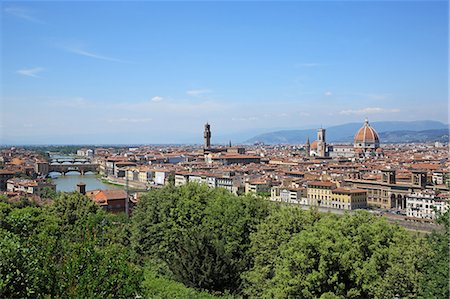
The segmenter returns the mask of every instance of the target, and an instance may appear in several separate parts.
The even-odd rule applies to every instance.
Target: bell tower
[[[325,157],[326,155],[326,145],[325,134],[326,130],[323,128],[319,128],[317,134],[317,154],[321,157]]]
[[[209,149],[211,145],[210,141],[211,139],[211,132],[209,123],[206,123],[204,127],[204,147],[205,149]]]

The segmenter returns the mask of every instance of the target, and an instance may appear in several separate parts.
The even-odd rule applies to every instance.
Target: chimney
[[[83,195],[87,194],[86,193],[86,184],[82,182],[81,182],[77,184],[77,192],[81,193]]]

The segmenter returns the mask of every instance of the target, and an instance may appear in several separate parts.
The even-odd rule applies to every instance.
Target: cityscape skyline
[[[0,298],[9,298],[289,298],[449,298],[450,186],[448,75],[449,1],[378,0],[210,1],[149,1],[1,1],[0,160]]]
[[[411,121],[428,119],[448,123],[447,81],[448,67],[448,3],[444,1],[420,2],[295,2],[271,3],[147,2],[143,3],[99,2],[60,3],[48,2],[2,2],[2,109],[0,133],[3,143],[123,143],[183,143],[194,138],[202,141],[198,133],[206,121],[214,124],[213,135],[217,132],[258,134],[273,129],[330,126],[350,122],[361,122],[368,116],[372,122],[391,120]]]

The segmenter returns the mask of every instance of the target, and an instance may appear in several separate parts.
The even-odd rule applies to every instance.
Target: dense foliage
[[[262,224],[260,230],[252,236],[255,265],[246,275],[248,282],[247,292],[251,297],[284,298],[318,298],[325,294],[339,298],[393,298],[398,295],[402,298],[416,298],[423,276],[424,263],[428,258],[429,248],[423,239],[413,237],[402,228],[390,225],[383,220],[375,219],[367,213],[358,213],[341,217],[326,215],[318,219],[296,209],[282,209],[267,220],[271,222]],[[307,215],[293,215],[298,213]]]
[[[321,213],[313,209],[306,211],[296,207],[276,205],[258,197],[234,196],[227,191],[194,184],[179,187],[171,186],[149,192],[142,196],[131,218],[106,213],[84,196],[74,193],[48,194],[49,199],[43,203],[30,202],[24,199],[12,203],[0,196],[0,298],[135,298],[212,298],[217,297],[286,298],[449,298],[449,212],[440,217],[441,229],[429,235],[417,235],[365,212],[361,212],[339,216]]]
[[[85,197],[77,194],[61,194],[51,205],[43,207],[36,206],[16,207],[5,202],[0,203],[0,298],[35,298],[44,297],[93,298],[106,298],[131,297],[138,291],[141,278],[140,270],[128,261],[129,255],[125,247],[116,241],[118,232],[116,222],[120,222],[120,218],[105,213]]]
[[[425,278],[422,284],[420,295],[424,298],[450,298],[450,274],[449,270],[450,260],[450,253],[449,249],[450,241],[450,214],[447,210],[445,214],[441,215],[438,221],[444,229],[439,232],[433,232],[428,238],[428,242],[430,245],[430,257],[426,263],[425,274]]]
[[[147,257],[160,260],[166,265],[175,279],[190,287],[220,292],[227,290],[240,291],[240,275],[251,264],[247,253],[250,246],[250,233],[254,232],[258,223],[265,218],[269,211],[267,202],[253,197],[237,197],[222,189],[210,189],[206,186],[195,184],[189,184],[180,188],[169,187],[159,191],[150,193],[141,200],[133,216],[133,242],[136,252],[143,258]]]

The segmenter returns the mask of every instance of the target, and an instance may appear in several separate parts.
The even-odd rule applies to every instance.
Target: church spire
[[[305,145],[305,151],[306,157],[310,157],[310,142],[309,137],[308,135],[307,141]]]

